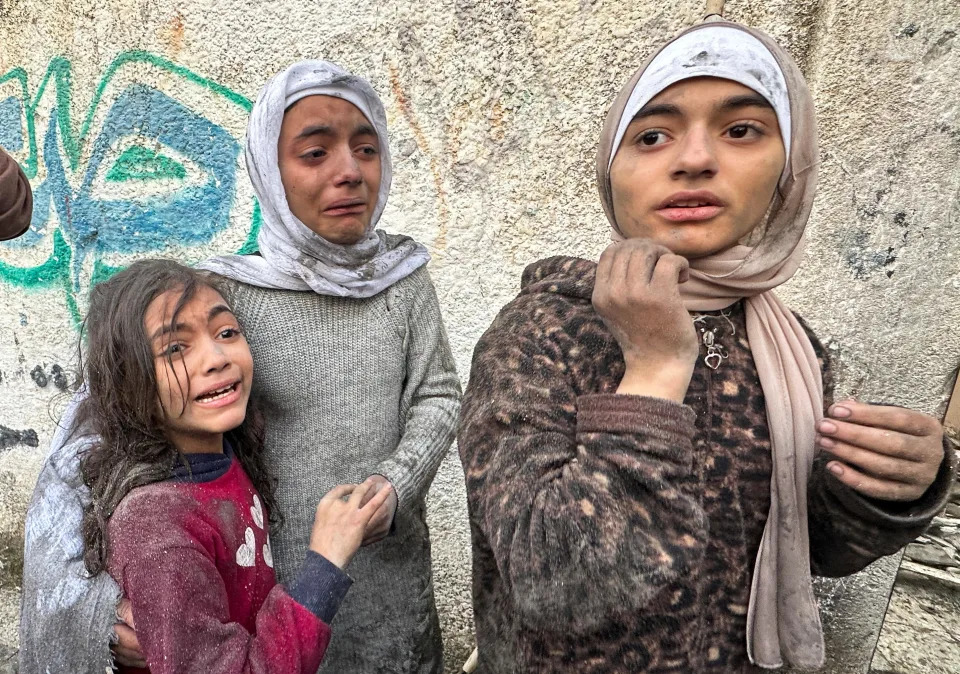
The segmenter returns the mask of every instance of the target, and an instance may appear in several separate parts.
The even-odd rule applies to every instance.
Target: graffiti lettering
[[[54,58],[36,89],[31,92],[26,71],[18,67],[0,76],[0,144],[20,162],[32,183],[35,195],[32,227],[22,238],[0,245],[0,281],[25,288],[63,291],[74,322],[79,324],[84,297],[89,288],[140,256],[171,255],[187,259],[232,251],[253,252],[260,212],[246,180],[242,179],[241,140],[251,102],[240,94],[154,54],[139,50],[119,54],[103,75],[77,132],[70,117],[74,112],[70,61]],[[48,119],[40,138],[36,128]]]

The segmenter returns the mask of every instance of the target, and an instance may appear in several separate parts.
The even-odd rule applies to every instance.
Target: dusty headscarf
[[[815,193],[818,147],[812,98],[799,69],[789,55],[766,34],[725,21],[710,21],[685,31],[662,47],[634,76],[616,98],[605,121],[597,158],[598,187],[606,214],[616,232],[620,232],[614,216],[609,170],[626,128],[641,107],[669,85],[688,78],[709,76],[738,81],[763,95],[776,110],[787,152],[785,166],[759,242],[752,246],[740,245],[704,258],[691,260],[691,279],[679,288],[688,311],[720,310],[745,297],[747,332],[765,398],[772,449],[771,504],[755,566],[748,610],[747,651],[752,662],[767,669],[781,666],[820,667],[825,659],[821,623],[812,589],[807,521],[807,485],[815,453],[815,423],[822,417],[823,397],[820,368],[809,338],[794,316],[771,291],[790,278],[799,266],[804,245],[804,231]]]
[[[392,182],[392,169],[385,112],[379,97],[366,81],[329,62],[309,60],[295,63],[268,81],[260,93],[252,110],[247,130],[246,161],[249,175],[260,204],[263,220],[257,239],[260,256],[231,255],[212,258],[199,266],[222,275],[259,287],[307,291],[333,296],[363,298],[375,295],[428,262],[429,254],[421,244],[406,236],[388,236],[375,228],[386,204]],[[377,203],[364,238],[352,245],[339,245],[326,240],[306,227],[290,210],[281,180],[278,159],[278,142],[284,113],[294,103],[310,95],[327,95],[343,99],[356,106],[373,126],[380,142],[381,178]]]

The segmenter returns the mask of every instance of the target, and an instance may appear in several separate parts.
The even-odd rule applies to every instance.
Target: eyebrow
[[[295,138],[296,141],[318,135],[332,135],[333,131],[331,127],[327,125],[313,125],[304,128]]]
[[[728,111],[740,109],[746,107],[761,107],[773,110],[772,104],[765,98],[757,94],[745,94],[729,97],[716,107],[720,111]]]
[[[326,135],[328,136],[335,135],[334,129],[328,125],[311,125],[301,130],[294,140],[300,140],[319,135]],[[354,129],[350,136],[365,135],[369,135],[378,136],[373,127],[368,124],[361,124]]]
[[[177,332],[189,332],[193,330],[187,323],[178,323],[174,325],[165,324],[159,328],[151,335],[150,340],[153,341],[165,335]],[[224,304],[218,304],[211,308],[207,317],[207,322],[211,321],[222,313],[232,313],[232,310]]]
[[[641,110],[637,112],[632,121],[635,121],[654,116],[671,116],[678,117],[683,114],[677,105],[661,103],[652,105],[648,104],[644,106]]]
[[[743,94],[727,98],[715,106],[715,110],[719,112],[732,111],[748,107],[759,107],[773,109],[772,104],[759,94]],[[680,108],[673,104],[663,103],[644,106],[631,120],[635,121],[654,116],[668,116],[679,117],[683,114]]]

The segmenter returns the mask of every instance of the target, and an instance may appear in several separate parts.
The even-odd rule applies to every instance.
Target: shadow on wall
[[[190,249],[203,248],[202,255],[235,251],[254,252],[260,211],[242,171],[241,140],[252,103],[246,97],[156,55],[141,50],[119,53],[98,84],[78,131],[72,122],[73,97],[70,60],[58,57],[51,61],[39,85],[31,91],[26,71],[19,67],[0,75],[0,144],[22,164],[35,193],[32,227],[22,238],[0,245],[0,282],[31,289],[60,289],[75,325],[79,323],[84,298],[90,287],[143,255],[190,256]],[[38,134],[38,120],[50,120]]]

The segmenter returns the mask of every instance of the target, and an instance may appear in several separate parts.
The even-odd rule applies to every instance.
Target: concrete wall
[[[247,245],[258,216],[240,153],[245,116],[265,77],[300,57],[327,57],[368,78],[386,100],[395,157],[395,188],[382,225],[425,241],[461,372],[467,376],[472,347],[501,305],[514,295],[523,265],[548,254],[598,255],[608,238],[593,182],[594,145],[607,103],[655,43],[700,18],[703,1],[537,0],[329,1],[161,0],[1,0],[0,5],[0,142],[26,167],[36,191],[34,227],[23,239],[0,247],[0,649],[16,647],[17,564],[22,514],[53,429],[58,393],[66,387],[87,290],[99,278],[139,257],[164,254],[192,261]],[[783,293],[828,342],[840,367],[840,392],[936,411],[960,354],[960,162],[960,5],[951,0],[848,2],[829,0],[728,1],[727,16],[759,26],[783,40],[802,64],[816,97],[822,135],[823,170],[806,265]],[[438,592],[451,663],[470,650],[469,539],[460,467],[453,453],[441,470],[430,498]],[[897,560],[889,560],[871,573],[823,588],[831,634],[832,672],[864,671]]]

